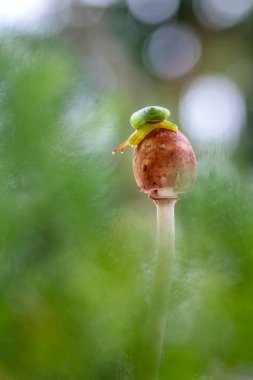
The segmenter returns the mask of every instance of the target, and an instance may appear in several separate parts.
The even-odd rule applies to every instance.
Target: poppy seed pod
[[[147,135],[139,144],[135,146],[133,158],[133,166],[134,176],[140,191],[148,193],[151,197],[155,197],[158,189],[169,188],[173,194],[178,194],[190,190],[196,178],[196,158],[192,146],[186,137],[180,132],[161,128],[157,128]]]

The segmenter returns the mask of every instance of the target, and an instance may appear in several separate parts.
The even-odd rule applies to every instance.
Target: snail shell
[[[149,106],[151,107],[146,107],[134,113],[133,114],[130,119],[130,122],[133,127],[138,130],[139,129],[147,122],[151,123],[160,122],[165,120],[170,116],[170,112],[168,109],[158,106]]]

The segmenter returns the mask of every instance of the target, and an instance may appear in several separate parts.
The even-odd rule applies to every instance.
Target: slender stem
[[[164,338],[167,318],[169,298],[173,259],[175,247],[175,235],[174,208],[177,198],[172,196],[171,198],[156,199],[155,201],[157,208],[157,250],[155,259],[153,279],[153,284],[152,288],[148,315],[145,328],[143,344],[138,371],[137,380],[157,380],[159,371],[161,357]]]

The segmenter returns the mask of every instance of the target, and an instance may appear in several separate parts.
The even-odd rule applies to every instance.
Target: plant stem
[[[142,351],[139,364],[137,380],[157,380],[158,378],[161,357],[167,319],[169,298],[173,259],[175,248],[175,234],[174,207],[177,199],[176,195],[167,194],[167,198],[154,199],[157,207],[157,245],[153,277],[153,283],[150,300],[149,311],[146,323],[144,335]],[[164,196],[164,191],[157,195]]]

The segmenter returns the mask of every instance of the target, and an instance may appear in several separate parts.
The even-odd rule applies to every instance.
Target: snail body
[[[151,107],[146,107],[136,112],[131,116],[130,121],[131,124],[136,130],[129,138],[113,150],[113,154],[119,150],[123,153],[127,145],[129,145],[132,147],[139,144],[147,135],[155,129],[159,128],[168,129],[172,131],[176,132],[178,129],[176,125],[168,121],[167,119],[170,115],[170,111],[168,109],[158,106],[149,106]]]

